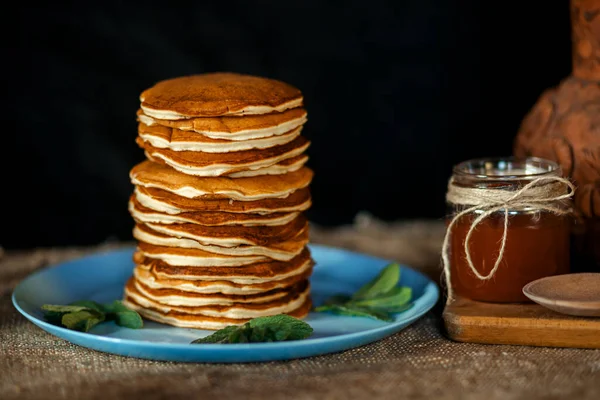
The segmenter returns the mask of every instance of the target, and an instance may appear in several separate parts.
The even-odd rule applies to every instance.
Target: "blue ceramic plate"
[[[327,313],[311,313],[306,320],[314,329],[313,336],[304,340],[271,343],[190,345],[191,340],[208,335],[210,331],[178,328],[145,320],[144,328],[138,330],[123,328],[109,322],[97,325],[87,334],[52,325],[44,321],[40,306],[47,303],[64,304],[84,299],[106,302],[121,298],[123,285],[132,273],[132,249],[94,255],[57,265],[34,273],[19,284],[12,295],[13,303],[20,313],[42,329],[56,336],[78,345],[100,351],[126,356],[156,360],[188,362],[254,362],[300,358],[341,351],[379,340],[401,330],[422,316],[435,305],[439,295],[438,287],[425,276],[407,267],[402,267],[401,284],[413,288],[415,306],[405,312],[396,314],[394,322],[382,322],[366,318],[340,316]],[[340,249],[312,245],[311,249],[316,265],[311,281],[314,305],[320,305],[328,297],[337,293],[352,293],[375,276],[389,261]]]

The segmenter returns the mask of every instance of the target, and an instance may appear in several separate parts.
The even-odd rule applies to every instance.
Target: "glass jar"
[[[569,272],[571,219],[569,214],[556,213],[523,203],[511,208],[498,210],[485,217],[473,227],[469,243],[469,252],[473,266],[481,276],[489,276],[500,254],[507,214],[506,237],[504,251],[497,269],[489,279],[478,278],[468,265],[465,247],[465,241],[475,219],[487,210],[468,204],[456,204],[448,202],[449,212],[448,224],[460,212],[470,208],[476,208],[456,219],[449,232],[448,259],[450,266],[450,283],[454,294],[479,301],[504,303],[529,301],[522,292],[523,286],[536,279]],[[486,189],[486,193],[498,193],[497,190],[508,191],[515,193],[525,185],[538,178],[549,177],[561,177],[562,171],[558,164],[548,160],[537,158],[520,159],[510,157],[506,158],[490,158],[469,160],[456,165],[453,170],[452,181],[457,188]],[[570,208],[570,200],[549,201],[547,205],[565,211]]]

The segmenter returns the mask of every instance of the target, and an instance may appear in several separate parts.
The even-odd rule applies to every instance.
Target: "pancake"
[[[254,226],[258,225],[267,226],[284,225],[294,220],[299,214],[294,212],[290,213],[252,214],[241,213],[213,212],[186,212],[172,215],[155,211],[144,206],[137,201],[136,196],[131,195],[129,205],[129,210],[134,219],[143,223],[174,224],[190,223],[208,226],[238,225],[249,226]]]
[[[130,173],[131,180],[134,185],[165,190],[183,197],[192,198],[200,198],[204,200],[227,199],[246,201],[259,200],[273,198],[285,198],[295,191],[308,186],[312,180],[313,172],[309,168],[304,167],[294,172],[281,175],[267,175],[248,178],[241,178],[233,179],[225,177],[198,177],[185,174],[163,165],[148,161],[144,161],[133,168]]]
[[[138,250],[145,256],[164,261],[173,266],[224,267],[237,267],[270,260],[270,258],[260,255],[243,255],[235,256],[212,253],[196,248],[187,248],[169,247],[147,243],[138,238]],[[136,232],[134,229],[134,237]]]
[[[236,168],[231,168],[228,173],[220,176],[232,178],[247,177],[251,177],[263,175],[281,175],[296,171],[303,167],[309,159],[308,155],[302,154],[301,155],[284,160],[276,164],[254,170],[250,169]],[[169,166],[169,164],[163,159],[159,157],[154,157],[146,152],[144,153],[147,159],[153,162]],[[188,173],[184,171],[178,171],[181,172]],[[204,176],[202,175],[194,175],[197,176]]]
[[[156,258],[156,254],[162,252],[161,248],[148,249],[150,245],[140,242],[133,258],[138,267],[150,271],[158,280],[178,280],[193,281],[195,285],[202,285],[202,281],[212,282],[217,281],[226,281],[244,285],[252,285],[285,279],[300,275],[312,267],[314,263],[309,250],[305,248],[300,254],[288,261],[278,261],[270,259],[265,259],[244,265],[234,266],[219,266],[200,264],[191,264],[184,266],[178,266]],[[185,252],[186,249],[175,249],[180,252]]]
[[[305,165],[309,158],[305,153],[294,157],[286,159],[276,164],[267,167],[251,170],[244,169],[237,171],[233,170],[226,175],[231,178],[250,177],[265,175],[278,175],[290,173],[299,170]]]
[[[164,278],[159,275],[154,268],[143,265],[137,265],[134,270],[134,275],[137,281],[150,288],[160,289],[161,288],[168,288],[182,290],[187,292],[208,294],[211,293],[234,294],[254,294],[289,287],[301,281],[309,278],[312,272],[312,261],[308,260],[294,271],[299,273],[278,280],[248,279],[239,279],[242,283],[226,280],[227,277],[218,280],[210,279],[204,279],[205,275],[199,275],[197,280],[185,279]],[[199,273],[203,270],[196,267],[191,268]],[[195,276],[186,275],[186,278],[191,278]]]
[[[290,292],[295,290],[293,286],[288,288],[277,289],[265,292],[250,294],[194,293],[185,291],[180,289],[166,288],[152,288],[145,285],[134,277],[133,282],[136,290],[147,299],[169,306],[200,307],[207,306],[231,306],[241,304],[258,304],[271,302],[284,297]],[[294,286],[300,285],[306,280],[298,283]]]
[[[140,96],[141,107],[145,114],[154,118],[170,120],[186,119],[192,117],[207,117],[212,116],[264,114],[298,107],[302,106],[303,98],[301,92],[296,88],[286,83],[276,80],[235,73],[210,73],[180,77],[159,82],[152,87],[142,92]]]
[[[308,209],[311,204],[310,192],[308,188],[303,188],[295,191],[283,198],[270,198],[261,200],[249,201],[241,201],[229,199],[219,199],[213,200],[185,198],[164,190],[153,188],[147,188],[140,186],[136,186],[134,193],[137,201],[145,207],[156,211],[172,215],[195,211],[212,212],[267,214],[281,212],[285,213],[290,212],[300,212]]]
[[[232,247],[241,245],[260,246],[268,246],[269,244],[282,242],[293,238],[308,228],[308,222],[305,216],[301,214],[289,223],[283,225],[267,226],[243,226],[239,225],[223,226],[207,226],[187,223],[183,224],[167,224],[145,223],[145,226],[156,232],[178,238],[186,238],[195,240],[203,244],[227,247]]]
[[[135,280],[132,276],[127,282],[125,288],[125,293],[127,297],[131,298],[137,303],[145,307],[149,306],[167,312],[171,310],[183,313],[225,318],[254,318],[262,316],[278,314],[293,310],[303,303],[309,292],[310,285],[308,281],[304,281],[294,286],[292,290],[286,292],[284,296],[264,303],[234,303],[226,305],[186,306],[170,306],[149,298],[139,291],[135,284]]]
[[[224,255],[234,257],[247,257],[258,256],[271,258],[275,260],[287,261],[299,254],[308,243],[309,237],[309,229],[307,228],[299,232],[296,236],[285,242],[276,242],[261,246],[241,245],[230,247],[226,247],[215,245],[204,244],[192,239],[186,238],[179,238],[158,232],[143,224],[137,224],[133,231],[133,236],[139,241],[157,246],[201,250],[214,255]],[[170,259],[169,263],[178,263],[176,265],[191,265],[181,263],[193,261],[191,256],[183,256],[178,254],[176,258],[163,253],[166,260]]]
[[[165,148],[157,148],[137,137],[136,141],[150,160],[161,162],[185,174],[199,176],[226,176],[238,172],[249,170],[255,171],[261,169],[265,169],[295,157],[297,162],[289,165],[283,164],[279,166],[280,173],[287,173],[290,168],[299,167],[298,163],[301,159],[297,158],[309,147],[310,143],[305,137],[299,136],[290,142],[280,145],[267,148],[223,153],[207,153],[195,151],[176,151]],[[277,174],[273,170],[269,174]]]
[[[240,303],[223,306],[218,305],[200,306],[175,306],[165,305],[146,297],[136,289],[133,278],[127,282],[124,292],[125,296],[123,303],[128,307],[139,312],[143,317],[157,321],[177,326],[192,327],[206,329],[217,329],[235,323],[242,323],[254,318],[280,314],[289,314],[300,318],[307,315],[311,307],[310,294],[310,286],[307,281],[296,290],[288,293],[284,296],[269,302],[255,304],[251,303]]]
[[[173,120],[164,120],[153,118],[138,110],[137,116],[140,122],[149,127],[163,127],[175,129],[171,138],[171,142],[180,145],[190,139],[196,142],[197,135],[193,135],[193,132],[199,134],[203,137],[218,140],[236,141],[240,144],[249,143],[258,139],[270,138],[288,133],[303,125],[307,120],[306,110],[299,108],[295,108],[284,111],[261,115],[248,115],[241,118],[237,116],[230,117],[196,118]],[[186,133],[181,131],[191,132]]]
[[[139,312],[145,318],[157,322],[185,328],[189,328],[211,330],[218,330],[233,325],[242,325],[252,318],[238,319],[210,317],[173,311],[165,312],[157,308],[149,307],[143,307],[130,297],[126,296],[123,301],[124,305]],[[307,316],[312,307],[312,303],[310,297],[306,297],[304,301],[300,306],[293,310],[285,313],[286,314],[301,319]]]
[[[140,139],[156,148],[164,148],[176,151],[190,151],[208,153],[222,153],[244,151],[255,149],[263,149],[283,145],[292,141],[300,135],[301,131],[300,127],[297,128],[278,136],[241,141],[234,141],[223,139],[213,139],[197,133],[182,131],[157,125],[150,127],[140,123],[138,127],[138,135]]]

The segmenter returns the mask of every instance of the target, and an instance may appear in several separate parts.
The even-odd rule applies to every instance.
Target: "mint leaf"
[[[349,316],[364,317],[390,322],[395,321],[387,312],[379,310],[355,306],[349,305],[324,305],[316,308],[315,311],[320,312],[331,312],[335,314]]]
[[[328,305],[343,304],[344,304],[351,300],[351,297],[347,295],[338,294],[333,296],[332,296],[326,300],[324,304]]]
[[[231,332],[228,339],[228,343],[247,343],[249,342],[249,338],[247,335],[247,333],[251,334],[251,331],[248,332],[244,327],[243,325],[241,328]],[[263,341],[262,337],[260,341]]]
[[[85,322],[85,323],[83,327],[83,332],[88,332],[95,326],[100,323],[104,321],[105,319],[103,315],[99,315],[96,317],[88,318]]]
[[[48,311],[44,311],[44,319],[49,322],[56,325],[60,325],[61,324],[62,316],[66,314],[64,312]]]
[[[101,305],[102,309],[106,314],[106,320],[115,320],[115,323],[120,326],[132,329],[141,329],[143,326],[143,320],[139,314],[135,311],[126,307],[120,300],[116,300],[111,303],[108,303]]]
[[[206,343],[228,343],[230,334],[234,331],[238,330],[240,328],[237,326],[229,326],[215,332],[208,336],[194,340],[191,344]]]
[[[394,321],[390,313],[402,312],[413,306],[410,302],[412,295],[412,289],[409,287],[398,287],[397,285],[400,279],[400,265],[393,263],[387,266],[372,280],[363,286],[355,293],[351,296],[339,294],[327,299],[324,304],[314,309],[317,312],[330,312],[341,315],[364,317],[372,318],[385,321]]]
[[[192,344],[209,343],[237,343],[260,342],[270,342],[292,340],[299,340],[307,338],[313,333],[313,329],[310,325],[303,321],[285,314],[275,316],[259,317],[251,320],[241,326],[229,326],[217,331],[210,335],[193,341]]]
[[[376,297],[387,292],[396,286],[400,278],[400,265],[393,263],[387,266],[371,281],[359,289],[352,297],[355,300],[367,299]]]
[[[104,321],[105,318],[103,314],[92,310],[82,310],[68,313],[63,315],[61,321],[62,325],[69,329],[74,330],[85,332],[88,332],[92,327],[101,322]]]
[[[366,307],[382,309],[391,308],[404,305],[410,301],[412,297],[412,289],[409,287],[395,287],[389,291],[379,296],[361,300],[354,300],[350,301],[350,304],[361,307]]]
[[[275,341],[279,341],[292,340],[294,339],[288,339],[292,336],[293,332],[292,328],[289,326],[285,326],[278,330],[273,332],[274,340]],[[312,334],[312,330],[311,328],[311,332]]]
[[[59,313],[66,313],[82,311],[87,310],[93,310],[86,306],[76,305],[59,305],[45,304],[40,307],[44,311]]]
[[[279,315],[255,318],[247,323],[253,328],[261,326],[267,327],[271,330],[276,332],[281,331],[290,331],[285,340],[300,340],[309,337],[313,332],[313,328],[307,323],[301,320],[285,314],[281,314]]]
[[[387,307],[383,309],[381,309],[389,313],[396,313],[403,312],[413,307],[415,303],[410,303],[406,304]]]
[[[115,313],[114,316],[115,322],[117,325],[131,329],[141,329],[143,326],[143,321],[140,315],[136,312],[132,310],[126,310],[128,311],[123,311]]]
[[[122,312],[133,311],[124,305],[121,301],[117,300],[116,300],[111,303],[106,303],[101,306],[103,311],[106,313],[117,313]]]
[[[133,329],[138,329],[143,327],[143,321],[140,315],[135,311],[128,308],[120,301],[116,300],[111,303],[103,304],[88,300],[80,300],[67,305],[62,305],[46,304],[41,307],[44,313],[44,316],[47,321],[56,325],[61,325],[69,329],[87,332],[94,326],[104,321],[115,320],[117,325]]]
[[[272,334],[267,327],[263,326],[257,326],[259,327],[252,328],[250,329],[249,342],[269,342],[274,340],[270,339],[269,340],[269,335],[273,335]]]
[[[79,306],[87,308],[85,309],[90,309],[99,312],[104,312],[103,307],[102,305],[94,301],[86,300],[80,300],[82,301],[77,301],[70,304],[70,305],[75,306]]]

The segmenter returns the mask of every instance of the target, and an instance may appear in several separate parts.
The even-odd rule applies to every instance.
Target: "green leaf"
[[[82,301],[77,301],[70,304],[72,306],[79,306],[84,307],[88,309],[94,310],[98,312],[104,313],[103,306],[100,304],[94,301],[86,300],[80,300]]]
[[[217,331],[206,337],[197,339],[192,342],[193,344],[200,343],[228,343],[230,333],[240,328],[237,326],[229,326]]]
[[[121,312],[133,311],[124,305],[121,301],[117,300],[116,300],[111,303],[107,303],[102,305],[102,310],[106,313],[115,314]]]
[[[46,320],[54,324],[63,326],[70,329],[86,332],[99,323],[109,320],[114,320],[120,326],[135,329],[143,328],[143,321],[140,315],[135,311],[128,308],[119,300],[106,304],[100,304],[96,302],[88,300],[80,300],[67,305],[60,305],[46,304],[41,307],[44,312],[44,316]]]
[[[135,311],[127,307],[119,300],[116,300],[111,303],[108,303],[101,305],[102,310],[106,313],[106,320],[115,320],[115,323],[120,326],[132,329],[141,329],[143,326],[143,320],[141,316]]]
[[[233,331],[229,334],[228,343],[248,343],[250,340],[252,334],[252,330],[246,324]]]
[[[355,306],[382,309],[391,308],[401,306],[409,302],[412,297],[412,289],[409,287],[394,287],[388,292],[379,296],[361,300],[353,300],[348,303]]]
[[[398,313],[406,311],[411,308],[413,307],[414,303],[410,303],[406,304],[392,307],[388,307],[384,309],[383,310],[390,313]]]
[[[309,337],[313,332],[313,328],[306,322],[285,314],[275,315],[276,316],[259,317],[251,320],[247,323],[253,328],[260,326],[265,326],[274,331],[289,330],[289,334],[286,340],[300,340]]]
[[[46,311],[45,310],[44,315],[45,320],[53,324],[57,325],[61,325],[62,316],[66,314],[63,312],[50,311]]]
[[[344,304],[351,300],[351,297],[347,295],[337,294],[327,299],[324,304],[329,305],[340,304]]]
[[[253,319],[241,326],[229,326],[217,331],[210,335],[193,341],[192,344],[207,343],[237,343],[260,342],[269,342],[291,340],[299,340],[307,338],[312,334],[313,330],[311,326],[303,321],[285,314],[275,316],[261,317]]]
[[[276,331],[272,332],[272,334],[274,337],[274,341],[284,341],[289,339],[293,332],[292,328],[290,326],[286,326]]]
[[[392,321],[394,320],[390,314],[405,311],[412,307],[410,301],[412,298],[412,289],[409,287],[397,287],[401,273],[399,264],[392,263],[387,266],[372,280],[363,286],[355,293],[351,297],[343,295],[336,295],[326,300],[324,304],[314,309],[317,312],[330,312],[341,315],[372,318],[384,321]]]
[[[321,312],[331,312],[335,314],[348,316],[365,317],[390,322],[394,320],[388,313],[384,311],[347,305],[322,305],[324,306],[317,307],[314,311]]]
[[[355,300],[370,299],[386,293],[395,287],[399,281],[400,277],[400,265],[393,263],[387,266],[371,281],[359,289],[351,298]]]
[[[259,326],[254,328],[250,328],[250,332],[249,339],[250,342],[259,342],[268,341],[268,337],[270,333],[266,326]]]
[[[61,324],[70,329],[84,332],[88,332],[91,328],[101,322],[105,320],[104,314],[97,312],[93,310],[84,310],[80,311],[77,311],[64,314],[61,320]]]
[[[88,332],[95,326],[100,323],[104,321],[105,319],[103,315],[101,315],[95,318],[90,318],[86,320],[83,330],[84,332]]]
[[[87,310],[94,310],[86,306],[76,305],[59,305],[45,304],[40,307],[44,311],[59,313],[66,313],[82,311]]]
[[[143,321],[140,315],[136,312],[132,310],[126,310],[128,311],[123,311],[115,313],[114,316],[116,324],[120,326],[132,329],[141,329],[143,326]]]

